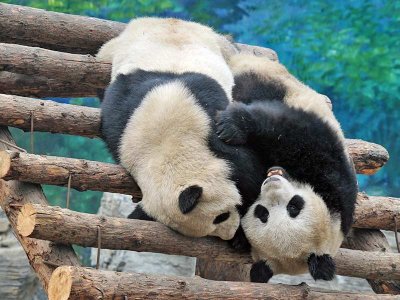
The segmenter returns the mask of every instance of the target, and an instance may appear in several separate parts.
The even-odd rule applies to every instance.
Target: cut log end
[[[9,172],[11,165],[11,158],[9,154],[5,151],[0,151],[0,178],[2,178]]]
[[[49,300],[65,300],[69,299],[71,291],[72,283],[72,274],[71,267],[67,266],[63,266],[56,269],[53,273],[51,277],[49,282],[48,293]]]
[[[36,222],[36,210],[32,204],[27,204],[22,207],[22,208],[19,214],[18,213],[17,224],[17,229],[19,234],[25,237],[31,235],[35,228]]]

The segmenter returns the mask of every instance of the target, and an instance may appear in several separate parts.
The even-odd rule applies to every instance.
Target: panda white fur
[[[332,258],[337,252],[345,236],[351,227],[357,191],[357,185],[354,168],[344,147],[344,137],[339,125],[323,96],[315,92],[290,75],[282,65],[255,56],[238,54],[230,59],[230,66],[235,76],[233,99],[242,102],[231,104],[218,117],[218,133],[221,139],[232,145],[248,147],[261,161],[260,167],[251,171],[258,179],[263,172],[263,181],[257,180],[261,189],[257,199],[243,198],[244,215],[241,222],[243,230],[239,230],[234,245],[241,247],[246,246],[246,238],[250,244],[254,261],[250,274],[251,281],[266,282],[276,273],[297,274],[308,272],[316,279],[332,280],[335,272],[335,265]]]
[[[175,19],[139,18],[131,21],[120,35],[103,45],[98,54],[99,59],[112,62],[112,81],[105,93],[101,108],[101,129],[102,135],[114,158],[132,174],[142,191],[143,198],[130,218],[154,219],[186,235],[197,237],[212,235],[225,239],[231,239],[239,225],[240,219],[236,206],[240,204],[241,198],[232,178],[232,171],[228,161],[215,155],[215,147],[227,147],[216,137],[213,119],[217,111],[225,109],[230,101],[233,78],[232,74],[223,57],[224,46],[229,48],[229,42],[209,28],[200,24]]]

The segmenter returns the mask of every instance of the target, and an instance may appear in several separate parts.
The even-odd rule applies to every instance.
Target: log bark
[[[27,204],[22,208],[18,218],[17,230],[21,236],[48,240],[58,243],[68,243],[80,245],[86,247],[97,247],[97,229],[101,229],[101,248],[153,252],[189,256],[228,262],[247,264],[251,262],[251,258],[249,254],[237,252],[230,248],[227,243],[212,237],[198,239],[186,237],[175,232],[160,223],[154,222],[106,217],[75,212],[65,209],[34,204]],[[338,274],[343,275],[378,280],[400,280],[400,256],[392,253],[366,252],[354,250],[341,249],[335,258]]]
[[[67,245],[59,246],[47,241],[43,241],[21,236],[16,233],[16,236],[26,253],[29,260],[30,264],[35,271],[40,281],[46,290],[51,275],[56,266],[61,265],[70,265],[79,266],[79,262],[71,246]],[[46,199],[40,187],[41,186],[15,181],[8,181],[0,180],[0,204],[7,216],[14,231],[17,232],[17,216],[19,212],[18,208],[22,205],[28,203],[34,203],[42,205],[47,205]],[[5,140],[10,143],[14,143],[8,130],[4,127],[0,127],[0,139]],[[7,146],[0,142],[0,150],[8,150]]]
[[[45,10],[1,3],[0,6],[0,39],[2,42],[34,46],[73,53],[77,53],[92,54],[96,53],[102,44],[120,33],[126,24],[116,22],[87,17],[46,11]]]
[[[66,104],[62,104],[47,100],[40,100],[16,96],[0,94],[0,100],[2,107],[0,111],[0,125],[16,127],[26,131],[30,131],[32,112],[34,117],[34,131],[45,131],[55,133],[60,133],[85,136],[88,137],[98,137],[100,134],[100,109]],[[389,159],[389,155],[385,148],[376,144],[347,138],[346,143],[350,156],[354,158],[356,171],[361,174],[372,174],[378,171]]]
[[[137,184],[126,170],[120,165],[87,160],[31,154],[27,153],[11,151],[0,151],[0,178],[7,180],[17,180],[25,182],[63,186],[68,186],[69,175],[71,178],[71,187],[79,191],[93,190],[98,191],[118,193],[131,195],[136,199],[141,199],[141,192]]]
[[[398,217],[400,214],[400,199],[391,197],[387,197],[369,196],[364,193],[359,193],[358,195],[356,208],[355,211],[355,221],[353,227],[361,228],[380,229],[384,230],[395,231],[395,218],[397,218],[397,223],[400,224],[400,217]]]
[[[85,107],[76,105],[62,104],[48,100],[40,100],[16,96],[0,94],[1,109],[0,112],[0,125],[10,126],[19,128],[30,132],[32,113],[34,121],[34,131],[44,131],[54,133],[63,133],[83,136],[88,137],[94,137],[100,135],[100,110],[96,108]]]
[[[0,178],[6,180],[17,180],[25,182],[63,186],[67,186],[69,177],[71,174],[71,187],[79,191],[92,190],[125,194],[131,195],[136,199],[141,199],[141,194],[140,189],[128,172],[124,168],[119,165],[79,159],[41,155],[12,151],[0,151]],[[354,227],[365,228],[371,228],[389,230],[395,230],[394,217],[400,215],[400,200],[396,198],[369,196],[364,193],[359,193],[356,206]]]
[[[18,95],[23,96],[39,98],[46,97],[97,97],[97,93],[98,89],[93,87],[75,82],[63,82],[41,76],[20,74],[4,71],[0,71],[0,92],[6,94]]]
[[[314,289],[304,284],[296,286],[253,283],[220,282],[202,279],[197,277],[191,278],[176,276],[149,275],[134,273],[121,273],[110,271],[101,271],[88,268],[64,266],[56,269],[52,276],[48,290],[49,300],[78,299],[199,299],[317,299],[325,300],[333,299],[396,299],[396,296],[383,295],[362,294]]]
[[[344,246],[350,249],[356,249],[366,251],[380,252],[384,252],[388,253],[392,252],[391,248],[385,236],[381,231],[372,229],[353,229],[350,234],[347,238],[343,246]],[[382,294],[393,294],[400,295],[400,281],[392,280],[376,280],[366,279],[375,293]]]
[[[79,16],[53,12],[27,7],[0,3],[0,41],[7,43],[17,44],[40,47],[63,52],[86,54],[96,54],[99,48],[106,42],[117,35],[125,28],[126,24],[122,23],[83,16]],[[273,60],[278,60],[276,52],[271,49],[241,44],[236,44],[240,51],[247,51],[259,56],[263,56]]]
[[[13,44],[0,43],[0,89],[3,93],[23,96],[44,97],[61,97],[66,96],[85,97],[96,96],[98,89],[104,89],[110,80],[111,64],[105,62],[99,61],[94,57],[90,55],[83,55],[60,52],[35,47],[31,47]],[[240,51],[252,53],[257,56],[261,56],[273,60],[277,60],[277,56],[275,52],[270,49],[260,47],[241,44],[237,44]]]
[[[110,82],[111,64],[99,61],[95,57],[88,55],[82,55],[53,51],[45,49],[11,44],[0,43],[0,71],[6,71],[28,75],[41,76],[62,82],[71,83],[78,85],[85,86],[89,89],[103,88]]]

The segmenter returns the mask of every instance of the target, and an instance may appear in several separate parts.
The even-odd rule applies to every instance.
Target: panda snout
[[[278,175],[273,175],[269,177],[263,182],[262,186],[263,184],[263,186],[270,182],[275,182],[279,181],[278,182],[282,180],[282,176]]]

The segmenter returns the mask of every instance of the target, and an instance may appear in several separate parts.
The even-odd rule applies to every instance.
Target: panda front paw
[[[268,282],[273,275],[273,271],[271,269],[266,263],[266,261],[262,260],[260,260],[252,265],[250,272],[250,278],[251,282],[266,283]]]
[[[250,252],[251,248],[251,246],[244,232],[242,227],[240,226],[236,232],[234,236],[229,242],[232,248],[240,252]]]
[[[216,131],[219,138],[228,144],[235,145],[241,145],[246,143],[247,139],[247,134],[245,129],[240,127],[241,125],[237,118],[227,110],[228,111],[222,111],[217,114],[216,119],[216,124],[217,128]]]
[[[334,261],[332,257],[328,254],[324,254],[320,256],[316,255],[317,254],[312,253],[308,259],[308,264],[310,273],[314,280],[318,280],[320,279],[328,281],[333,279],[335,274],[336,269]]]

